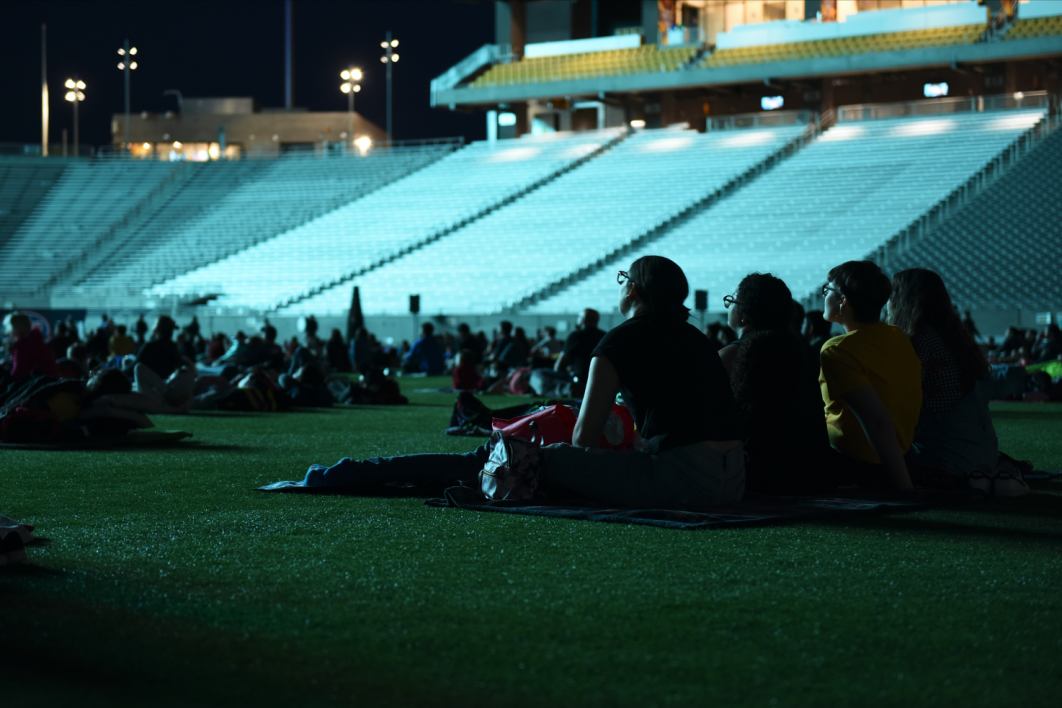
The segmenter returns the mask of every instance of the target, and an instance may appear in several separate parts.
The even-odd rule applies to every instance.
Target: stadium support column
[[[822,79],[821,84],[821,93],[820,120],[825,116],[827,112],[835,109],[834,87],[831,78],[827,77]],[[822,127],[827,128],[831,124],[837,120],[835,116],[833,120],[830,124],[823,124]]]
[[[49,104],[47,80],[46,47],[46,24],[41,24],[41,60],[42,116],[42,126],[41,153],[43,157],[48,157],[49,121]]]
[[[642,0],[642,8],[641,12],[644,43],[648,45],[658,43],[658,37],[659,6],[657,0]]]
[[[517,56],[522,57],[524,53],[524,48],[526,41],[526,3],[522,0],[513,0],[508,3],[510,16],[509,29],[509,38],[508,42],[511,46],[512,53]]]

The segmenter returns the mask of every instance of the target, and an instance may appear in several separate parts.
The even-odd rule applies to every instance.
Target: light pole
[[[137,69],[137,62],[130,59],[130,57],[135,56],[137,52],[136,47],[130,48],[128,39],[126,39],[123,48],[118,49],[118,54],[124,58],[117,64],[118,68],[124,72],[125,96],[125,108],[124,141],[126,152],[129,152],[130,140],[130,77],[131,71]]]
[[[352,145],[354,145],[355,137],[355,119],[354,104],[355,94],[361,90],[360,84],[356,83],[362,79],[362,73],[360,69],[351,66],[350,68],[342,71],[340,76],[346,81],[340,87],[341,91],[348,96],[349,137]]]
[[[78,104],[86,98],[82,90],[86,88],[86,84],[82,81],[78,80],[76,76],[72,79],[66,79],[65,86],[70,90],[65,94],[65,99],[73,103],[74,125],[74,156],[79,157],[79,125]]]
[[[387,139],[390,143],[392,136],[392,64],[399,60],[399,55],[393,51],[398,45],[398,40],[391,37],[391,31],[386,32],[386,40],[381,43],[381,47],[385,49],[386,53],[380,60],[387,65],[387,73],[386,77],[387,89],[387,107],[386,130]]]

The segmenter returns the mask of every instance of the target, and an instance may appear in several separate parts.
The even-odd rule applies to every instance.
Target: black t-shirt
[[[181,364],[181,357],[176,343],[171,340],[160,340],[156,339],[145,343],[141,349],[137,358],[137,362],[146,366],[151,369],[163,379],[167,379]]]
[[[603,331],[596,328],[590,329],[582,329],[573,331],[567,338],[562,353],[567,356],[570,370],[581,381],[585,382],[595,350],[605,335]]]
[[[741,439],[741,427],[728,376],[717,353],[713,351],[707,338],[697,328],[674,316],[662,316],[650,313],[637,316],[610,330],[593,352],[594,356],[604,356],[612,363],[619,375],[620,390],[644,439],[661,438],[649,447],[666,449],[708,440],[726,441]]]

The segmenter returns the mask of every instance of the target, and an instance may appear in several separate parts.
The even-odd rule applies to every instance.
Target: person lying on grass
[[[607,333],[593,351],[586,392],[571,443],[544,446],[540,457],[539,486],[554,496],[578,495],[619,507],[694,509],[742,499],[745,482],[744,454],[738,413],[725,369],[704,334],[687,322],[688,310],[682,305],[690,290],[680,266],[663,257],[647,255],[619,274],[619,309],[628,319]],[[329,469],[315,464],[307,472],[303,485],[314,487],[380,483],[435,482],[453,479],[474,485],[490,454],[487,445],[468,453],[410,455],[354,461],[346,458]],[[621,393],[645,441],[644,450],[623,452],[599,449],[598,444],[617,394]]]
[[[835,483],[912,489],[912,483],[903,456],[911,446],[922,403],[921,364],[908,337],[899,329],[879,321],[880,313],[891,295],[892,284],[872,261],[849,261],[832,269],[822,290],[824,298],[823,318],[844,326],[845,334],[830,339],[823,345],[820,355],[821,369],[819,380],[831,445],[836,452],[834,477]]]
[[[912,445],[906,456],[910,470],[921,482],[931,483],[929,476],[939,483],[949,481],[964,482],[965,477],[975,470],[993,472],[998,460],[998,441],[988,408],[989,368],[984,355],[955,310],[944,283],[938,274],[926,269],[908,269],[893,275],[893,289],[888,308],[890,324],[897,326],[910,338],[921,364],[922,406]]]

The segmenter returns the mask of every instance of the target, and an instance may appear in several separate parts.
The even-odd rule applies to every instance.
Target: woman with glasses
[[[840,324],[846,332],[827,341],[820,352],[821,370],[819,380],[831,445],[838,454],[836,482],[910,489],[912,484],[903,456],[911,445],[922,402],[921,364],[907,336],[899,329],[880,322],[880,314],[890,297],[893,286],[877,265],[869,261],[849,261],[832,269],[823,288],[825,320]]]
[[[792,329],[793,303],[790,290],[782,280],[769,274],[752,273],[742,280],[735,294],[724,298],[730,325],[741,332],[741,339],[720,351],[720,358],[730,373],[730,379],[743,427],[742,436],[746,453],[746,490],[771,494],[796,494],[813,492],[829,485],[832,456],[827,429],[822,414],[822,399],[816,382],[818,371],[813,375],[808,370],[807,345]]]
[[[586,390],[571,443],[548,445],[541,450],[537,484],[560,495],[576,494],[620,507],[694,509],[742,499],[746,479],[740,424],[728,377],[717,355],[699,329],[687,323],[688,310],[683,304],[690,290],[681,268],[667,258],[648,256],[637,260],[628,271],[619,271],[619,310],[628,319],[607,333],[593,350]],[[489,456],[487,445],[469,453],[411,455],[355,461],[346,458],[331,468],[311,466],[302,484],[312,487],[398,482],[428,482],[455,479],[474,485]],[[639,451],[619,452],[598,447],[617,394],[621,393],[644,441]]]
[[[745,483],[744,457],[737,411],[725,369],[703,333],[687,321],[689,311],[683,304],[689,293],[687,279],[678,264],[659,256],[647,256],[636,260],[629,270],[618,272],[619,310],[628,319],[608,332],[594,350],[585,394],[571,445],[552,445],[543,450],[542,482],[548,487],[566,490],[619,506],[647,506],[661,508],[699,508],[741,499]],[[617,393],[621,393],[646,444],[644,452],[620,452],[601,450],[597,446]]]

